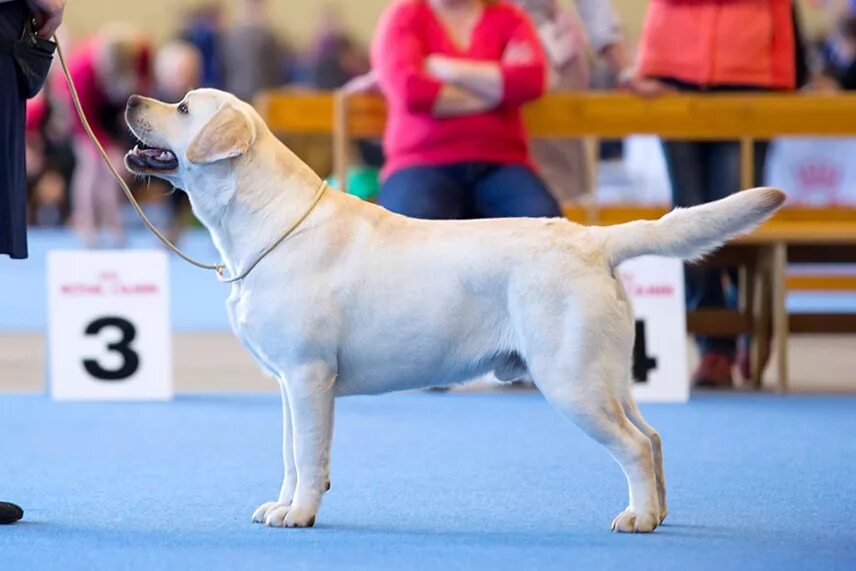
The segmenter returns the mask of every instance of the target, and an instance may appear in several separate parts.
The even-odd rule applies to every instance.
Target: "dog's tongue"
[[[168,149],[150,148],[146,147],[142,148],[138,145],[128,154],[137,165],[142,165],[149,168],[157,170],[168,170],[177,168],[178,161],[174,153]]]
[[[160,161],[165,162],[173,160],[176,158],[172,151],[164,149],[149,148],[147,149],[138,149],[138,153],[147,157]]]

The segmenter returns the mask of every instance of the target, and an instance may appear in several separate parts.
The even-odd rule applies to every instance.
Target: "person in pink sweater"
[[[476,0],[401,0],[390,6],[382,17],[372,48],[372,61],[375,78],[388,103],[388,121],[383,143],[387,161],[383,171],[379,203],[390,210],[413,217],[436,219],[527,216],[561,216],[559,206],[533,168],[520,106],[541,96],[547,87],[547,64],[536,32],[526,15],[511,3]]]

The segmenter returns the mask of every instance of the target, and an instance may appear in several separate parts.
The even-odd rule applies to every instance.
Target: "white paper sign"
[[[639,401],[684,402],[689,398],[690,386],[687,368],[686,315],[684,288],[683,265],[680,260],[651,256],[647,256],[623,262],[619,267],[618,271],[633,306],[636,320],[636,336],[633,365],[634,395]]]
[[[168,400],[173,394],[167,255],[160,251],[51,251],[48,257],[48,374],[51,393],[56,400]]]
[[[826,206],[839,205],[853,207],[856,203],[856,138],[790,138],[775,141],[771,146],[767,160],[766,183],[782,189],[788,194],[788,205],[815,206]]]

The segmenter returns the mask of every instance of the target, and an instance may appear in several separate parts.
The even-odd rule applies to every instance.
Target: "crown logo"
[[[816,159],[798,164],[794,168],[796,178],[803,190],[811,192],[820,192],[831,195],[838,192],[843,176],[842,167],[836,163]]]

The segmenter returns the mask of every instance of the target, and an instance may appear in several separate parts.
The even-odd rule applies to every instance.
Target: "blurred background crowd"
[[[297,89],[334,90],[369,72],[369,46],[345,24],[348,19],[340,10],[359,9],[359,2],[326,5],[313,27],[298,42],[284,34],[272,15],[272,0],[236,0],[232,2],[195,2],[171,11],[170,38],[146,25],[110,23],[97,13],[86,17],[101,20],[89,35],[78,34],[73,25],[64,27],[62,41],[86,110],[100,139],[116,162],[133,143],[121,117],[129,94],[140,93],[178,102],[189,89],[206,86],[226,89],[249,101],[264,89],[287,86]],[[129,225],[136,223],[116,185],[108,183],[110,176],[74,115],[59,66],[54,66],[47,89],[27,107],[27,158],[31,225],[39,227],[72,226],[87,246],[122,246]],[[582,1],[565,3],[554,0],[517,0],[540,28],[551,21],[565,21],[581,44],[583,56],[567,59],[569,65],[553,83],[556,88],[575,89],[620,87],[623,61],[633,59],[635,45],[629,41],[613,54],[602,48],[619,43],[610,38],[611,31],[587,24],[586,6],[596,3]],[[822,33],[803,33],[807,80],[803,89],[856,90],[856,0],[812,0],[801,7],[826,12],[829,25]],[[132,180],[134,192],[152,216],[175,237],[192,221],[184,195],[154,180]],[[365,162],[379,166],[384,158],[376,145],[361,149]],[[536,148],[535,154],[560,153],[573,159],[574,149]],[[621,153],[620,143],[602,148],[605,157]],[[70,3],[69,12],[84,10],[88,3],[82,1]],[[549,184],[552,174],[546,163],[541,172]],[[586,170],[570,168],[584,177]],[[603,57],[593,57],[597,50]]]
[[[224,16],[224,3],[214,2],[194,5],[180,14],[181,23],[174,37],[158,41],[144,29],[129,23],[105,23],[89,36],[77,37],[65,26],[61,38],[83,106],[97,136],[117,165],[125,151],[135,144],[123,121],[124,104],[131,93],[140,93],[175,102],[181,100],[187,91],[201,86],[225,89],[250,102],[263,89],[285,86],[325,90],[339,88],[353,77],[366,73],[369,67],[367,49],[350,35],[333,6],[325,11],[310,43],[298,46],[272,27],[265,0],[241,0],[233,4],[230,19]],[[126,215],[124,200],[77,118],[59,65],[52,67],[52,77],[41,94],[27,105],[27,161],[30,204],[29,223],[37,227],[72,226],[89,246],[96,246],[103,238],[108,246],[122,246],[128,224],[136,222]],[[190,220],[185,197],[155,180],[129,180],[137,197],[156,221],[176,235]],[[71,4],[70,10],[80,10],[84,2]]]

